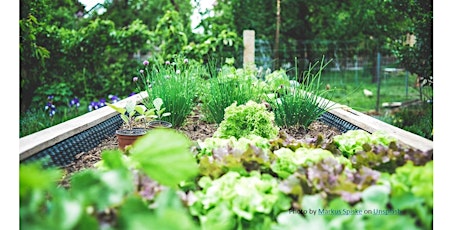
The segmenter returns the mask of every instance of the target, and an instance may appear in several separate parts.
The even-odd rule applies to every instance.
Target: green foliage
[[[351,162],[347,159],[343,157],[335,157],[330,151],[318,148],[308,148],[302,147],[298,148],[293,151],[290,149],[284,147],[274,151],[273,152],[277,159],[271,164],[271,168],[280,178],[285,179],[291,175],[304,165],[310,165],[315,164],[326,158],[334,158],[346,167],[351,169]]]
[[[120,114],[120,116],[124,122],[128,125],[129,129],[132,129],[132,123],[134,120],[135,115],[137,111],[136,110],[136,102],[133,100],[131,100],[125,103],[127,104],[123,107],[121,107],[117,105],[109,103],[106,103],[106,105],[113,109]]]
[[[347,157],[349,157],[353,155],[357,152],[364,150],[366,148],[365,144],[371,144],[376,145],[380,144],[384,146],[389,146],[391,142],[395,142],[396,140],[395,138],[390,136],[384,132],[380,132],[378,131],[371,134],[363,130],[350,130],[345,133],[341,135],[335,136],[333,140],[336,145],[341,152]]]
[[[154,129],[139,139],[130,151],[131,158],[136,162],[140,169],[146,173],[150,177],[162,184],[170,186],[176,186],[181,182],[192,178],[198,173],[198,168],[195,160],[189,150],[191,144],[189,139],[183,134],[171,129]],[[173,164],[174,166],[174,170],[170,169]]]
[[[403,66],[409,71],[418,75],[423,79],[432,81],[433,73],[433,5],[433,1],[426,1],[420,2],[395,0],[388,3],[394,8],[396,12],[404,16],[409,21],[408,25],[405,29],[404,34],[400,34],[400,39],[392,43],[394,53],[399,59]],[[407,44],[406,37],[402,38],[404,36],[409,36],[411,35],[415,35],[416,40],[414,45]]]
[[[275,92],[277,96],[268,98],[275,115],[275,120],[277,125],[286,127],[293,126],[299,126],[308,127],[312,122],[316,120],[324,113],[334,105],[327,99],[327,90],[324,89],[320,80],[322,71],[327,64],[321,63],[319,70],[313,74],[313,70],[317,65],[311,66],[309,70],[301,80],[296,73],[296,80],[301,82],[297,86],[283,85],[286,79],[281,76],[277,77],[269,75],[270,84],[279,85]]]
[[[197,170],[195,161],[189,150],[189,140],[184,135],[170,130],[163,129],[159,130],[153,130],[134,146],[130,156],[126,156],[119,150],[106,150],[101,153],[102,160],[96,168],[82,170],[69,176],[70,186],[67,190],[57,184],[63,175],[61,170],[52,168],[43,169],[38,163],[20,165],[20,214],[21,228],[28,229],[100,229],[100,225],[110,229],[120,228],[125,229],[149,229],[153,226],[159,226],[163,229],[197,229],[195,223],[177,194],[176,186],[184,180],[188,180],[194,177]],[[148,207],[150,204],[137,189],[152,185],[144,181],[137,185],[133,182],[143,172],[173,188],[163,187],[161,193],[155,197],[155,208]]]
[[[246,137],[250,135],[257,135],[266,138],[273,138],[278,135],[279,129],[274,123],[274,114],[266,109],[265,105],[257,103],[251,100],[244,104],[237,106],[236,102],[225,109],[224,120],[220,124],[214,135],[216,137],[227,137],[234,136],[235,138]]]
[[[267,229],[273,220],[269,217],[275,215],[281,211],[288,209],[290,205],[288,197],[283,194],[278,188],[276,179],[269,175],[252,172],[247,178],[235,172],[229,172],[216,180],[212,180],[208,177],[202,177],[198,183],[202,190],[195,193],[197,200],[191,208],[192,215],[198,216],[202,227],[206,229]]]
[[[232,104],[236,102],[238,104],[243,104],[251,100],[259,102],[260,100],[262,89],[256,85],[258,80],[254,77],[248,74],[245,70],[236,68],[229,66],[224,66],[220,72],[215,75],[211,74],[211,78],[207,80],[206,88],[203,92],[202,99],[203,102],[202,107],[202,111],[207,119],[215,123],[220,124],[224,118],[225,109]],[[215,66],[210,66],[207,68],[218,68]]]
[[[423,103],[420,105],[411,106],[403,108],[391,115],[390,115],[388,123],[413,133],[419,135],[428,139],[433,140],[433,104],[429,103]]]
[[[146,109],[148,108],[143,105],[136,105],[134,109],[136,110],[139,115],[135,117],[135,121],[142,120],[144,121],[145,127],[147,127],[148,121],[151,119],[157,119],[161,120],[163,118],[171,115],[171,113],[167,112],[165,113],[166,108],[163,108],[163,102],[161,98],[157,98],[153,100],[153,106],[155,106],[151,109]]]
[[[182,51],[183,55],[205,63],[211,63],[215,60],[219,61],[219,64],[222,64],[226,58],[234,58],[236,54],[238,54],[242,45],[242,40],[240,36],[234,32],[227,29],[222,29],[224,30],[218,32],[218,34],[206,34],[199,36],[198,41],[191,42],[187,45],[183,47]]]
[[[431,161],[422,166],[414,166],[413,162],[408,161],[405,165],[396,169],[396,173],[391,175],[387,175],[381,180],[385,181],[389,181],[391,186],[391,194],[390,201],[393,208],[407,211],[410,215],[414,216],[418,223],[426,229],[432,229],[433,223],[433,178],[433,161]]]
[[[161,55],[165,60],[170,59],[174,57],[174,55],[179,54],[183,47],[188,44],[188,40],[187,35],[184,31],[184,25],[180,16],[177,11],[166,11],[162,18],[161,18],[156,26],[154,33],[156,40],[154,41],[159,47],[161,51]]]
[[[188,59],[178,57],[165,63],[155,60],[155,63],[145,63],[148,64],[140,75],[138,82],[138,86],[141,91],[147,91],[148,97],[144,99],[143,104],[149,109],[155,108],[154,101],[157,98],[162,98],[165,107],[171,114],[163,119],[169,122],[175,127],[179,127],[183,124],[195,105],[195,100],[197,97],[197,92],[201,67],[188,62]]]
[[[412,229],[410,230],[420,229],[409,215],[402,215],[400,210],[395,209],[391,210],[387,208],[389,191],[388,187],[381,185],[373,185],[363,191],[363,200],[353,206],[338,198],[328,203],[321,198],[320,194],[312,195],[307,195],[302,198],[300,210],[292,210],[280,214],[277,218],[277,223],[273,225],[272,230],[285,229],[323,229],[327,230],[338,229],[383,229],[387,230],[394,229]],[[375,210],[381,210],[390,214],[384,215],[374,214]],[[363,214],[369,209],[370,214]],[[300,212],[305,212],[305,215],[297,214]]]

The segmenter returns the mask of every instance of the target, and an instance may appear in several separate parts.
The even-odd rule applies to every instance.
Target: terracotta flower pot
[[[172,126],[173,125],[169,122],[161,120],[157,120],[149,122],[148,127],[148,128],[152,129],[157,128],[171,128]]]
[[[143,128],[135,128],[131,129],[128,129],[116,130],[116,135],[118,139],[118,143],[119,149],[124,150],[126,146],[131,145],[140,137],[146,134],[148,132]]]

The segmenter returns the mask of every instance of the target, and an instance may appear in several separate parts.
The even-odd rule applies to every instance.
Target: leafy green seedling
[[[132,129],[132,123],[134,116],[136,113],[135,106],[136,108],[136,103],[133,101],[128,101],[125,106],[126,107],[120,107],[113,104],[107,103],[106,104],[111,108],[120,113],[120,116],[124,122],[128,125],[129,129]]]
[[[166,108],[162,108],[163,104],[163,100],[160,98],[156,98],[153,102],[154,107],[153,109],[157,118],[161,120],[164,117],[170,116],[172,114],[169,112],[164,113]]]

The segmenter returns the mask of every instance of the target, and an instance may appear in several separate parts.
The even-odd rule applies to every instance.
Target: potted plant
[[[123,128],[116,130],[116,134],[118,141],[119,149],[124,150],[126,146],[131,145],[140,137],[146,134],[147,129],[143,128],[133,128],[133,121],[135,118],[136,112],[142,110],[142,106],[138,105],[133,101],[128,101],[124,107],[120,107],[110,103],[106,103],[109,107],[120,113],[120,116],[125,123],[129,128]]]
[[[163,100],[160,98],[155,98],[153,102],[153,108],[149,110],[151,112],[145,112],[149,114],[150,114],[153,119],[154,117],[154,120],[148,123],[148,127],[151,128],[168,128],[172,127],[172,123],[162,120],[163,118],[171,115],[171,113],[169,112],[165,112],[165,108],[163,108]]]

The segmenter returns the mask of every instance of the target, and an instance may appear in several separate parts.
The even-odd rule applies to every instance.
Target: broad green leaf
[[[101,157],[103,162],[104,167],[108,169],[112,169],[115,170],[119,169],[126,170],[128,169],[123,159],[123,154],[120,150],[116,149],[117,150],[105,150],[101,153]]]
[[[123,205],[119,211],[119,223],[120,229],[131,230],[148,230],[154,228],[155,224],[155,218],[154,211],[148,208],[146,204],[140,197],[134,196],[129,196],[125,201]]]
[[[120,114],[120,116],[125,123],[129,124],[129,118],[124,114]]]
[[[154,106],[157,111],[160,110],[163,104],[163,100],[160,98],[156,98],[155,100],[154,98],[153,104]]]
[[[153,116],[151,115],[156,116],[155,113],[156,111],[153,109],[149,109],[151,110],[147,110],[145,113],[146,116]]]
[[[140,114],[144,114],[147,109],[144,105],[137,105],[134,107],[135,111],[136,111]]]
[[[126,111],[127,110],[121,107],[116,106],[113,104],[107,103],[105,104],[119,113],[121,114],[125,114]]]
[[[30,164],[20,164],[20,170],[19,174],[20,178],[20,195],[22,199],[29,195],[31,191],[35,189],[40,190],[45,190],[55,185],[56,185],[57,181],[63,176],[62,171],[58,169],[42,169],[40,163],[34,163]]]
[[[377,209],[384,209],[389,201],[390,188],[384,185],[374,185],[367,188],[367,189],[362,192],[362,196],[363,202],[369,205],[367,208],[372,209],[376,208]]]
[[[154,129],[146,134],[146,135],[138,139],[136,143],[131,150],[131,157],[133,161],[137,161],[140,167],[148,176],[164,185],[175,186],[182,181],[193,178],[198,172],[198,166],[192,154],[189,149],[191,145],[190,140],[183,134],[171,129]]]
[[[132,100],[131,100],[127,102],[125,106],[126,111],[129,113],[135,112],[135,110],[136,102]]]
[[[72,175],[71,182],[72,186],[70,191],[81,201],[88,205],[95,205],[100,211],[110,206],[118,204],[123,200],[125,195],[133,190],[133,185],[132,176],[127,170],[112,170],[104,172],[93,170],[85,170]]]
[[[59,196],[56,192],[51,203],[51,210],[49,214],[50,220],[56,228],[63,229],[74,229],[83,213],[83,205],[79,201],[68,198],[67,193],[62,193],[62,190]]]

